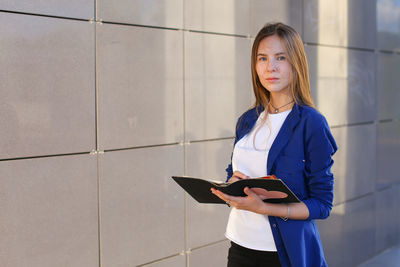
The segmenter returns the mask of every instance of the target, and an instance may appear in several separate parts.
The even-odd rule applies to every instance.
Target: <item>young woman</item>
[[[272,266],[315,267],[327,266],[315,220],[328,218],[331,210],[333,199],[333,176],[330,170],[333,163],[332,156],[336,151],[337,147],[326,120],[314,107],[310,91],[308,65],[302,41],[298,33],[292,27],[279,23],[265,25],[257,35],[254,41],[251,58],[251,66],[253,87],[256,100],[255,107],[247,111],[239,118],[236,129],[236,135],[231,164],[227,167],[228,181],[258,177],[273,174],[284,181],[288,186],[300,199],[301,203],[281,204],[265,203],[255,192],[248,188],[245,189],[246,197],[232,197],[212,188],[212,192],[233,207],[230,214],[225,236],[232,241],[228,256],[228,267]]]

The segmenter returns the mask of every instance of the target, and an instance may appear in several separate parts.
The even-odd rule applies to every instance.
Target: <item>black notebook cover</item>
[[[219,198],[210,191],[211,188],[215,188],[226,194],[234,196],[247,196],[244,192],[244,188],[247,187],[257,190],[277,191],[286,194],[287,196],[283,198],[268,198],[264,199],[264,202],[275,203],[281,203],[300,202],[296,195],[290,190],[282,180],[278,179],[255,178],[251,179],[244,179],[231,183],[220,183],[193,177],[181,176],[172,176],[173,179],[191,196],[200,203],[206,203],[225,204],[225,202]]]

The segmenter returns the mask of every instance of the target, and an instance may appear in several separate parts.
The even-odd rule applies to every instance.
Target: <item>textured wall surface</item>
[[[188,196],[170,179],[170,175],[190,175],[223,180],[232,149],[236,118],[253,103],[250,70],[250,53],[252,41],[259,28],[268,21],[281,21],[292,26],[302,35],[309,61],[312,93],[318,108],[327,118],[339,147],[335,160],[335,204],[329,219],[318,222],[329,266],[353,267],[400,242],[400,176],[397,169],[400,157],[400,2],[396,0],[284,0],[280,1],[266,0],[51,0],[29,1],[0,0],[0,265],[6,267],[94,267],[135,266],[168,267],[225,266],[229,243],[224,236],[229,208],[221,205],[200,205]]]

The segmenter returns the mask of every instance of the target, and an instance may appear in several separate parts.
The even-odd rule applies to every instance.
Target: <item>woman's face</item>
[[[277,35],[273,35],[265,38],[260,42],[257,53],[256,66],[256,71],[259,79],[261,83],[271,94],[280,93],[288,94],[290,89],[290,84],[292,77],[292,68],[289,62],[288,63],[287,55],[280,39]]]

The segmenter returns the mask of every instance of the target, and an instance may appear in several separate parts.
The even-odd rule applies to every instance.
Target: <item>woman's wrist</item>
[[[283,220],[286,221],[289,219],[290,215],[290,207],[288,203],[286,203],[287,211],[287,212],[286,216],[280,218]]]
[[[261,213],[265,215],[279,217],[285,221],[289,219],[291,214],[291,206],[290,208],[289,204],[284,204],[266,203],[264,201],[264,204],[262,208],[262,212]]]

